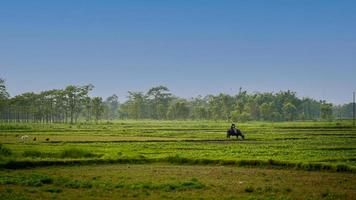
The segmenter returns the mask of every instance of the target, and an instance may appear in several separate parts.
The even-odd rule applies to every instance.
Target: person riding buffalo
[[[241,136],[243,140],[244,138],[244,136],[240,130],[235,127],[237,126],[233,123],[232,125],[231,123],[231,126],[229,130],[227,130],[227,136],[229,139],[231,135],[236,136],[238,139],[238,136]]]

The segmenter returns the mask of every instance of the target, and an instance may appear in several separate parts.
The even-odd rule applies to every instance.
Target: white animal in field
[[[24,135],[20,137],[20,140],[23,142],[27,140],[28,140],[29,136],[28,135]]]

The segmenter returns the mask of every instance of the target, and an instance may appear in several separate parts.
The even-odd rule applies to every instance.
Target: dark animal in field
[[[34,136],[33,141],[36,141],[36,137],[35,138]]]
[[[49,141],[51,139],[47,138],[46,137],[46,141]]]
[[[241,136],[243,140],[245,138],[241,131],[238,129],[232,130],[234,129],[228,129],[227,132],[227,138],[230,138],[230,136],[236,136],[238,140],[238,137]]]

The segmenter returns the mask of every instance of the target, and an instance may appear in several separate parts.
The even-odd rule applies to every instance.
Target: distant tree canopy
[[[119,103],[118,96],[114,95],[109,97],[104,101],[102,97],[92,97],[88,94],[95,88],[92,84],[81,86],[70,85],[63,89],[57,89],[45,91],[38,93],[28,92],[12,97],[7,92],[4,79],[0,79],[0,120],[11,122],[47,122],[45,123],[57,122],[74,123],[80,121],[92,121],[122,119],[130,119],[183,120],[187,119],[198,120],[253,121],[282,121],[305,120],[330,120],[334,118],[352,118],[352,103],[343,105],[335,106],[324,101],[320,101],[309,98],[301,98],[297,97],[296,93],[291,91],[283,91],[276,93],[264,92],[266,93],[250,93],[241,90],[235,95],[224,94],[201,96],[189,99],[177,97],[170,93],[169,89],[164,86],[153,87],[146,92],[129,91],[126,102]]]

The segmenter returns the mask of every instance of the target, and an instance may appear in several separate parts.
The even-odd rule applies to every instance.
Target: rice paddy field
[[[356,129],[349,121],[327,122],[255,122],[238,124],[238,128],[244,133],[246,139],[226,138],[226,130],[231,126],[228,122],[210,121],[117,121],[94,124],[87,123],[69,124],[0,123],[0,199],[356,199]]]

